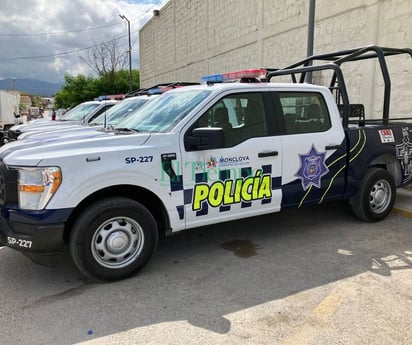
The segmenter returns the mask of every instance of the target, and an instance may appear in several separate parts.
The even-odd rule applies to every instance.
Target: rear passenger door
[[[342,197],[345,184],[344,168],[346,161],[346,148],[344,138],[344,132],[339,118],[331,116],[322,93],[308,92],[280,92],[276,94],[282,110],[281,118],[284,124],[284,132],[282,136],[283,155],[282,174],[282,207],[290,206],[299,207],[305,204],[321,203],[326,200],[335,199]]]
[[[184,212],[179,213],[185,218],[187,227],[203,225],[276,211],[280,209],[281,194],[280,181],[282,159],[281,138],[273,134],[272,126],[267,118],[273,118],[273,114],[268,117],[268,113],[274,110],[268,102],[272,101],[271,94],[263,92],[243,92],[224,95],[207,109],[184,133],[184,138],[190,137],[192,129],[208,127],[222,128],[224,133],[224,146],[217,149],[201,149],[185,146],[182,156],[183,177],[184,183]]]

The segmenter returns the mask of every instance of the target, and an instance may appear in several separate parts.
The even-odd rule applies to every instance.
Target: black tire
[[[6,136],[3,136],[0,140],[1,146],[6,144],[7,143],[14,140],[9,139],[6,135],[5,135]]]
[[[351,200],[352,210],[356,217],[367,222],[376,222],[385,218],[392,210],[396,197],[396,188],[394,178],[387,170],[379,168],[372,168],[368,170],[361,183],[357,194]]]
[[[109,281],[123,279],[136,272],[146,264],[156,249],[158,238],[158,232],[155,220],[150,212],[141,204],[131,199],[120,197],[114,197],[100,200],[89,206],[75,221],[70,236],[70,250],[74,263],[84,275],[94,280],[103,281]]]

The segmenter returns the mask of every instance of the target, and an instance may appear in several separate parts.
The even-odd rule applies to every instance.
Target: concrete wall
[[[200,75],[228,72],[246,68],[271,67],[283,67],[306,57],[308,8],[310,0],[171,0],[140,30],[140,78],[142,86],[146,87],[160,82],[179,81],[200,81]],[[412,0],[348,0],[344,1],[316,0],[314,54],[373,44],[392,47],[412,47]],[[348,83],[352,103],[364,103],[368,113],[377,116],[382,110],[381,98],[382,88],[382,81],[373,63],[360,64],[354,63],[345,68],[346,75],[350,75]],[[393,87],[391,106],[391,112],[403,115],[412,113],[410,104],[412,85],[412,60],[405,58],[393,58],[390,67]]]

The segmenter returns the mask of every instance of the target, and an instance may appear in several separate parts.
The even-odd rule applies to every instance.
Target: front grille
[[[22,133],[21,132],[20,130],[9,130],[7,134],[8,138],[11,140],[17,140],[18,136]]]
[[[4,163],[0,160],[0,206],[13,203],[18,203],[17,182],[17,171],[8,169]]]

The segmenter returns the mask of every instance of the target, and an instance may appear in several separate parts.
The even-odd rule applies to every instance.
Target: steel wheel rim
[[[115,217],[107,220],[98,227],[93,236],[91,243],[91,252],[94,258],[101,266],[112,269],[118,269],[126,267],[136,259],[142,252],[144,244],[144,233],[139,223],[132,219],[127,217]]]
[[[391,200],[392,193],[391,186],[388,181],[384,180],[378,180],[373,186],[371,190],[370,195],[369,202],[372,210],[376,213],[381,213],[387,210],[387,208]]]

